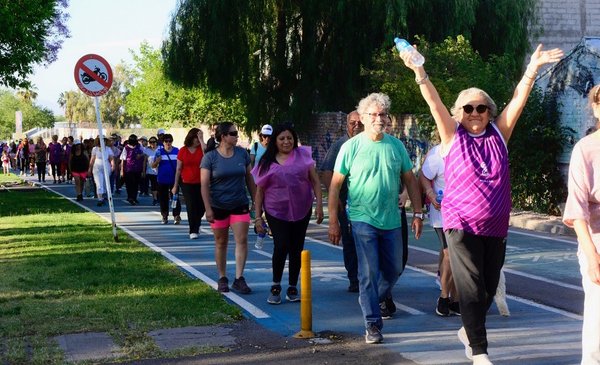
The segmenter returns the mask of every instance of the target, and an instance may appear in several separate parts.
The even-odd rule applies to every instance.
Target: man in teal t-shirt
[[[400,140],[384,132],[389,117],[390,99],[386,94],[373,93],[361,100],[357,108],[365,130],[342,145],[336,161],[329,192],[329,238],[335,245],[339,245],[341,233],[338,219],[338,209],[339,189],[348,174],[348,213],[356,246],[358,261],[359,301],[365,320],[366,334],[365,339],[367,343],[380,343],[383,339],[381,332],[383,325],[382,318],[390,318],[394,311],[395,306],[391,297],[391,291],[402,271],[402,245],[400,215],[398,204],[400,181],[406,186],[415,211],[412,226],[416,239],[420,237],[422,226],[421,198],[417,181],[412,171],[412,164],[405,148]]]

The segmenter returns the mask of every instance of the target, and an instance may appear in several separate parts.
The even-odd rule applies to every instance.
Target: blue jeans
[[[378,229],[367,223],[352,220],[352,231],[356,247],[358,261],[359,297],[359,303],[365,319],[365,327],[368,328],[372,323],[380,329],[383,327],[379,304],[384,300],[395,284],[403,270],[402,266],[403,248],[402,243],[401,228],[389,230]]]

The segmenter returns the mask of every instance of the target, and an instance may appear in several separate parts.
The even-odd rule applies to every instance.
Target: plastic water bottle
[[[255,244],[255,248],[258,249],[262,249],[267,232],[267,227],[266,223],[263,222],[262,225],[264,232],[260,233],[261,232],[257,232],[257,235]]]
[[[173,194],[171,204],[171,208],[174,209],[176,208],[178,200],[179,194],[180,193],[175,193],[177,194]]]
[[[443,197],[443,191],[441,190],[439,190],[436,197],[436,202],[439,204],[441,204]]]
[[[394,40],[397,50],[401,53],[406,51],[411,53],[410,61],[413,65],[418,66],[422,66],[425,61],[424,57],[408,42],[406,40],[396,37]]]

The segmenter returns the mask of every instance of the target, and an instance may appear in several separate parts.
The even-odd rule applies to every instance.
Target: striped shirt
[[[462,125],[458,125],[453,142],[445,159],[445,168],[446,188],[442,205],[442,213],[444,225],[444,230],[451,229],[460,229],[473,234],[496,237],[506,237],[507,233],[511,206],[508,155],[507,147],[503,138],[495,125],[491,121],[483,134],[476,136],[470,135]]]

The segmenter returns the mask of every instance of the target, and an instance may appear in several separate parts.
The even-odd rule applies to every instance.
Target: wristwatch
[[[414,213],[413,216],[413,220],[414,218],[418,218],[422,220],[423,220],[424,216],[425,215],[421,212],[417,213]]]

